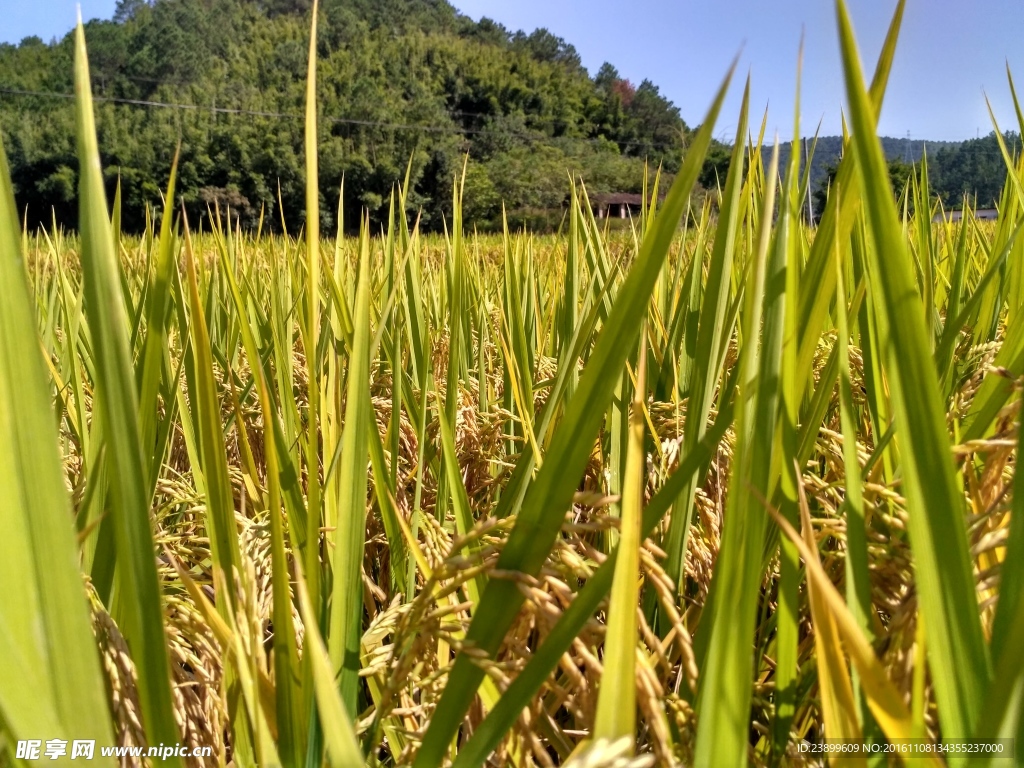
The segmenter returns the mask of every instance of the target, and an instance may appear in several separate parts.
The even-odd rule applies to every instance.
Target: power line
[[[291,113],[189,104],[113,97],[93,96],[93,101],[123,105],[150,108],[161,108],[218,114],[298,120],[304,120],[304,115]],[[487,129],[477,129],[454,126],[445,126],[393,123],[388,122],[335,117],[324,115],[320,120],[335,124],[407,131],[419,131],[438,134],[444,133],[464,135],[478,135],[488,133]],[[660,149],[680,149],[679,145],[660,142],[620,141],[598,137],[565,137],[569,140],[596,144],[610,142],[623,147],[650,147]],[[75,94],[38,91],[0,87],[0,93],[13,96],[51,98],[69,100],[75,99]],[[506,135],[537,143],[553,144],[552,138],[519,132],[507,132]]]
[[[201,106],[193,104],[162,102],[148,100],[93,96],[93,101],[152,108],[163,108],[210,113],[302,120],[305,116],[295,113],[283,113],[279,112],[214,106]],[[472,129],[462,129],[437,126],[411,125],[324,116],[322,120],[336,123],[401,130],[405,129],[438,132],[473,132]],[[17,96],[55,98],[69,100],[76,99],[75,94],[23,90],[0,87],[0,93]]]

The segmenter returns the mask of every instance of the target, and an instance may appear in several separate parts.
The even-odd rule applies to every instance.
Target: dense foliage
[[[451,182],[468,157],[465,217],[478,225],[500,220],[502,202],[518,218],[563,207],[568,171],[582,173],[592,193],[641,190],[644,159],[671,172],[677,170],[687,129],[677,110],[649,80],[635,87],[607,63],[592,79],[572,46],[545,30],[513,33],[489,19],[473,22],[442,0],[325,0],[318,37],[322,223],[333,224],[343,175],[347,210],[366,208],[380,220],[386,215],[385,201],[411,161],[412,207],[423,210],[424,226],[437,230],[451,207]],[[126,229],[137,231],[144,225],[145,205],[159,199],[177,141],[182,143],[180,188],[192,214],[199,217],[214,200],[238,210],[245,226],[255,226],[263,209],[266,224],[298,230],[303,209],[302,114],[309,4],[308,0],[120,0],[113,21],[94,21],[87,26],[95,92],[98,103],[98,123],[110,195],[120,174]],[[77,165],[70,100],[47,95],[71,93],[71,35],[48,46],[36,37],[0,47],[0,126],[8,146],[17,197],[33,223],[50,223],[52,207],[59,223],[74,224]],[[189,105],[174,110],[137,102]]]

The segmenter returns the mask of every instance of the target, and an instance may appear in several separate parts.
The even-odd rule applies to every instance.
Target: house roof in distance
[[[592,199],[594,204],[601,205],[618,205],[622,204],[640,206],[643,202],[642,195],[637,193],[605,193],[595,195]]]
[[[953,210],[943,213],[937,213],[933,218],[933,223],[938,223],[944,220],[955,222],[961,221],[963,217],[963,210]],[[979,208],[974,211],[974,217],[978,220],[991,220],[993,221],[998,219],[998,209],[994,208]]]

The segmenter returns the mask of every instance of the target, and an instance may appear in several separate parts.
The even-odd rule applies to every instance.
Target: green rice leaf
[[[118,581],[123,609],[121,625],[138,672],[140,700],[145,731],[150,744],[172,744],[180,742],[171,703],[170,669],[165,643],[160,595],[149,515],[149,498],[138,414],[138,402],[128,341],[128,324],[119,277],[119,264],[108,218],[102,171],[98,152],[84,30],[79,23],[75,43],[76,119],[80,165],[80,211],[81,253],[86,302],[85,306],[95,354],[97,393],[107,441],[118,564]],[[168,761],[173,765],[181,763],[173,755]]]
[[[5,447],[5,458],[0,464],[0,495],[3,499],[4,536],[0,538],[0,579],[6,595],[0,603],[0,643],[5,655],[0,674],[0,718],[15,740],[35,738],[94,739],[101,743],[112,743],[112,729],[98,653],[91,630],[84,586],[78,568],[78,556],[69,501],[65,489],[53,412],[48,401],[48,387],[43,367],[6,154],[0,140],[0,279],[6,290],[0,305],[0,441]]]
[[[944,734],[948,737],[968,737],[978,724],[983,693],[992,675],[988,652],[983,638],[966,535],[964,501],[955,477],[943,404],[934,365],[928,352],[931,348],[909,254],[906,250],[888,185],[885,159],[874,129],[873,111],[864,86],[851,26],[844,2],[837,0],[845,79],[869,233],[875,247],[869,250],[868,275],[885,343],[883,361],[891,391],[901,457],[910,533],[922,616],[927,628],[930,668]]]

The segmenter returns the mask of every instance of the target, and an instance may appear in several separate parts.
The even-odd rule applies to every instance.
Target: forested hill
[[[339,185],[344,175],[346,224],[354,225],[364,207],[378,220],[386,214],[388,197],[412,160],[412,207],[423,212],[425,226],[438,229],[451,205],[452,180],[469,154],[465,192],[467,222],[498,220],[502,202],[521,219],[561,207],[570,170],[583,174],[591,193],[640,190],[644,159],[671,172],[677,170],[688,129],[677,110],[649,80],[634,86],[607,63],[591,77],[572,45],[546,31],[513,32],[487,19],[475,23],[443,0],[322,0],[318,40],[319,74],[321,218],[328,232],[336,218]],[[299,0],[120,0],[113,21],[91,21],[86,29],[103,157],[111,193],[120,176],[125,228],[140,229],[146,205],[159,202],[176,146],[181,139],[179,188],[192,215],[199,216],[213,200],[233,207],[247,227],[254,225],[263,209],[269,225],[297,230],[304,219],[302,138],[310,1]],[[12,168],[19,205],[27,209],[30,224],[52,220],[74,226],[77,166],[72,107],[72,38],[47,43],[35,37],[0,47],[0,128]]]
[[[918,163],[926,150],[929,159],[934,160],[940,150],[958,145],[958,142],[943,142],[912,140],[882,136],[880,140],[887,159],[896,160],[910,164]],[[816,139],[809,137],[807,141],[807,152],[814,150],[811,172],[811,188],[816,189],[827,179],[828,169],[836,165],[842,153],[842,136],[821,136]],[[787,162],[791,144],[787,143],[780,145],[780,162]],[[799,147],[802,157],[805,150],[802,142]]]
[[[930,187],[933,195],[941,199],[947,209],[962,207],[964,195],[971,196],[972,204],[982,207],[994,206],[998,202],[1006,176],[1006,168],[995,133],[962,142],[923,141],[904,138],[881,137],[882,146],[890,165],[890,175],[899,192],[907,175],[927,154]],[[825,136],[799,143],[798,151],[811,157],[810,189],[815,192],[818,213],[825,199],[827,184],[842,155],[842,136]],[[1021,145],[1019,133],[1008,132],[1004,136],[1008,149],[1013,152],[1019,151]],[[792,145],[788,142],[780,145],[780,167],[785,167]],[[766,147],[763,151],[766,161],[771,149]]]

